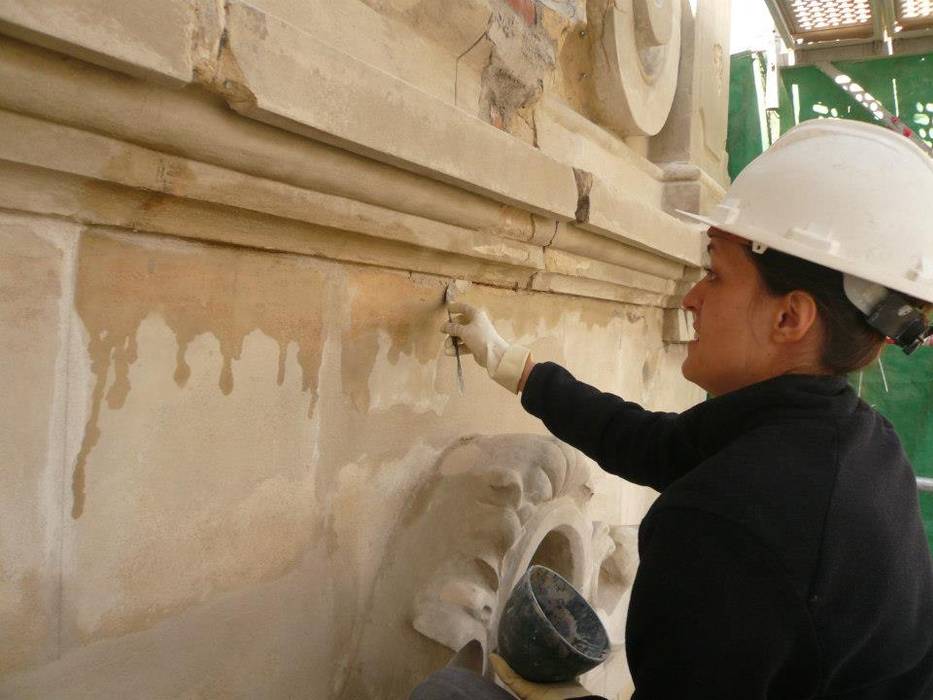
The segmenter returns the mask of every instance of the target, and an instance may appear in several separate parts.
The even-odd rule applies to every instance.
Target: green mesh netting
[[[727,139],[729,156],[728,167],[730,177],[734,179],[748,163],[761,154],[767,142],[767,134],[762,134],[762,118],[764,111],[763,97],[764,76],[761,69],[765,64],[763,53],[745,52],[731,56],[728,129]]]
[[[918,476],[933,477],[933,348],[923,347],[908,357],[898,348],[889,345],[882,354],[881,361],[850,377],[850,383],[858,389],[862,398],[893,423]],[[933,549],[933,493],[920,493],[920,502],[928,539]]]
[[[933,140],[931,125],[933,121],[933,54],[868,60],[857,62],[835,62],[835,66],[879,100],[884,107],[914,129],[929,145]],[[803,66],[781,69],[780,112],[782,133],[799,122],[817,118],[834,117],[847,118],[874,123],[874,117],[853,98],[815,67]]]

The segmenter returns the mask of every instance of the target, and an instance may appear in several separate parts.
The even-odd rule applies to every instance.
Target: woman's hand
[[[511,344],[499,334],[484,311],[463,303],[451,303],[447,307],[455,319],[443,326],[442,331],[459,340],[460,353],[472,353],[479,365],[484,367],[492,378],[513,393],[518,393],[523,378],[527,377],[527,366],[530,356],[530,351],[523,347]],[[448,344],[446,353],[453,356],[455,352],[452,339]]]
[[[586,698],[595,697],[581,685],[575,682],[541,684],[528,681],[517,674],[506,662],[502,657],[494,653],[490,655],[490,660],[497,675],[517,697],[523,700],[567,700],[573,698]]]

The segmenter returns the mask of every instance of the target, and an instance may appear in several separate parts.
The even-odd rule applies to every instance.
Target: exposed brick
[[[501,130],[505,130],[505,122],[502,114],[498,108],[494,105],[490,105],[490,122],[497,128]]]
[[[508,3],[512,8],[524,21],[529,26],[534,25],[536,20],[536,13],[535,0],[507,0]]]

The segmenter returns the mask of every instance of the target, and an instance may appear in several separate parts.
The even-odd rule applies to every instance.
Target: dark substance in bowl
[[[520,676],[534,682],[560,682],[569,680],[596,667],[607,658],[609,650],[608,635],[594,610],[578,592],[556,572],[541,566],[532,566],[523,576],[510,595],[500,620],[498,632],[498,652]]]

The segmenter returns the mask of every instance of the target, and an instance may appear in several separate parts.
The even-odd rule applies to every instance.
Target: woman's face
[[[692,288],[683,301],[683,307],[693,313],[697,338],[688,345],[688,353],[682,367],[683,376],[714,395],[721,395],[773,376],[774,347],[769,341],[774,315],[780,311],[773,307],[777,302],[767,294],[757,269],[746,253],[748,242],[738,237],[711,229],[709,251],[711,263],[708,274]]]

